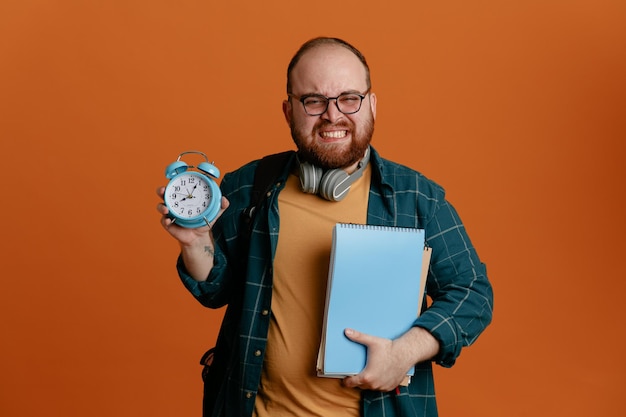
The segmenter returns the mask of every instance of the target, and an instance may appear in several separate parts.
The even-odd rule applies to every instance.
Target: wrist
[[[411,358],[411,365],[433,359],[438,353],[440,348],[438,340],[426,329],[419,327],[413,327],[399,338],[394,341],[394,343],[398,344],[398,348],[403,350],[407,358]]]
[[[197,281],[205,281],[214,265],[215,249],[213,242],[209,239],[200,239],[190,245],[183,245],[181,242],[181,256],[183,263],[189,274],[193,278]]]

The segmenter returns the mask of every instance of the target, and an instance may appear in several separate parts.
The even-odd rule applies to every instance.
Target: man
[[[209,227],[184,229],[172,224],[163,205],[159,205],[162,226],[181,244],[181,254],[177,267],[184,285],[204,305],[214,309],[228,304],[205,385],[204,416],[437,416],[431,362],[452,367],[462,348],[471,344],[491,321],[493,296],[484,265],[480,261],[454,209],[446,202],[443,189],[413,170],[381,158],[371,146],[377,100],[371,89],[369,69],[363,54],[344,41],[334,38],[316,38],[304,44],[292,59],[287,73],[287,97],[282,108],[298,151],[289,157],[264,203],[257,209],[252,232],[242,225],[242,216],[251,203],[251,191],[258,160],[224,177],[221,185],[223,196],[221,216]],[[340,379],[316,377],[316,359],[321,333],[332,228],[338,222],[422,228],[433,251],[426,290],[432,301],[408,332],[393,341],[346,329],[346,337],[367,347],[367,365],[360,374]],[[345,192],[329,178],[338,175],[346,175],[350,188]],[[399,386],[410,367],[416,368],[409,386]]]

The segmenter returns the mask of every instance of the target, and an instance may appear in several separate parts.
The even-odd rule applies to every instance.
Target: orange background
[[[378,95],[378,117],[374,144],[384,156],[416,168],[447,188],[488,268],[496,294],[494,323],[473,347],[465,350],[454,369],[436,369],[441,416],[624,416],[626,376],[624,312],[625,274],[620,261],[625,258],[626,3],[621,0],[436,1],[292,1],[236,2],[137,0],[86,1],[4,0],[0,3],[0,133],[3,171],[0,315],[0,416],[199,416],[201,395],[199,356],[213,343],[222,312],[204,309],[182,288],[173,267],[178,248],[159,226],[154,189],[165,182],[163,171],[183,150],[202,149],[225,173],[254,158],[293,146],[281,112],[287,63],[301,42],[320,34],[344,37],[362,50],[371,64],[374,90]]]

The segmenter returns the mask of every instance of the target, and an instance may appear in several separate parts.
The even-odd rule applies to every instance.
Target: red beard
[[[310,134],[313,138],[309,141],[306,140],[307,135],[296,129],[292,119],[290,126],[292,137],[298,148],[301,159],[324,169],[334,169],[348,167],[363,158],[365,152],[371,141],[374,130],[374,120],[371,118],[364,122],[362,130],[356,131],[354,123],[347,121],[333,125],[322,119],[317,123]],[[344,128],[352,135],[352,139],[348,147],[344,144],[320,143],[318,139],[320,130],[328,128],[328,127],[339,128]]]

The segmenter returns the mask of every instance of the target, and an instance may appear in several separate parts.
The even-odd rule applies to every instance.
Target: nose
[[[339,110],[336,98],[330,98],[329,101],[326,111],[321,115],[321,117],[331,122],[334,122],[342,117],[344,115]],[[330,102],[334,100],[334,103]]]

